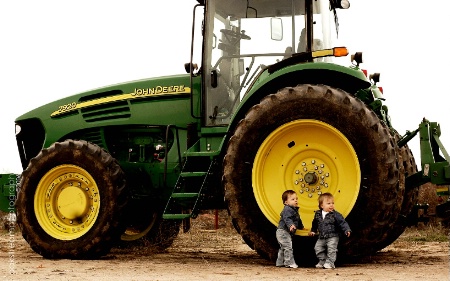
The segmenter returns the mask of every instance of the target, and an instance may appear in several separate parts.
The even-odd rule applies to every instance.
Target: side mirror
[[[270,19],[271,33],[271,39],[277,41],[281,41],[283,38],[283,28],[282,19],[280,18],[272,18]]]

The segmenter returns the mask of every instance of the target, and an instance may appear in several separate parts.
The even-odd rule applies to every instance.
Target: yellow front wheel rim
[[[96,183],[90,174],[85,170],[78,166],[65,164],[53,168],[44,175],[38,183],[34,198],[34,209],[38,222],[45,232],[56,239],[63,240],[72,240],[81,237],[91,229],[98,216],[100,207],[100,195]]]
[[[352,209],[358,196],[360,185],[360,167],[356,153],[348,139],[338,130],[326,123],[316,120],[297,120],[282,125],[272,132],[263,142],[258,150],[253,164],[252,177],[253,191],[259,207],[268,220],[274,224],[278,225],[283,204],[281,196],[284,191],[290,189],[296,191],[299,198],[300,215],[306,230],[296,232],[300,235],[307,235],[311,227],[311,223],[314,216],[314,211],[318,209],[318,196],[323,193],[330,192],[335,196],[335,209],[346,217]]]

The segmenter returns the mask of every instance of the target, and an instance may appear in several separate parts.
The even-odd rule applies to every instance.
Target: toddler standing
[[[316,211],[313,219],[311,231],[308,235],[313,236],[318,233],[319,237],[315,245],[315,252],[319,262],[316,266],[316,268],[321,268],[330,269],[335,268],[334,262],[336,261],[337,252],[337,248],[339,240],[339,235],[341,230],[348,238],[352,231],[342,215],[334,209],[334,196],[330,193],[323,193],[318,198],[320,210]]]
[[[276,236],[277,240],[280,245],[280,250],[279,248],[276,264],[277,268],[283,266],[293,268],[297,268],[298,266],[295,262],[293,253],[292,240],[296,230],[304,228],[298,212],[299,209],[298,204],[298,198],[296,192],[292,190],[287,190],[282,194],[282,198],[284,205],[284,207],[280,215],[280,220],[276,232]]]

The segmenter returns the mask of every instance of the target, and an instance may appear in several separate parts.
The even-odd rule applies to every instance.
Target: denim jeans
[[[294,256],[293,255],[292,238],[289,232],[283,229],[277,229],[276,232],[276,237],[278,242],[280,246],[276,263],[276,266],[287,266],[295,264]]]
[[[336,260],[337,254],[337,250],[339,239],[339,237],[330,237],[332,238],[322,239],[318,239],[315,245],[315,252],[320,264],[328,263],[332,265],[334,268],[334,263]]]

